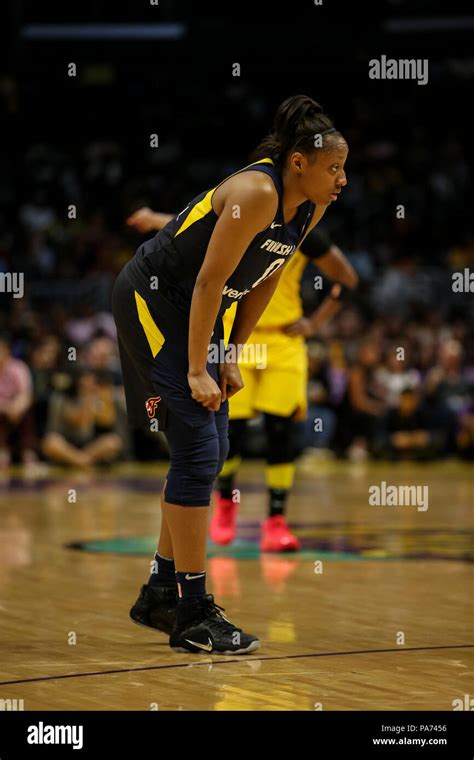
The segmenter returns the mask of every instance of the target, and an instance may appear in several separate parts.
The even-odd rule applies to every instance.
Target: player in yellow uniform
[[[294,551],[300,548],[300,540],[289,530],[285,517],[287,499],[294,480],[295,466],[294,422],[305,419],[307,408],[307,352],[305,339],[317,333],[318,329],[340,309],[342,297],[357,285],[357,276],[347,259],[338,247],[332,244],[327,235],[319,228],[311,231],[284,270],[276,291],[249,338],[239,361],[239,366],[244,384],[243,389],[229,400],[229,453],[217,481],[217,492],[210,527],[210,537],[217,544],[230,544],[236,536],[236,519],[239,503],[234,487],[236,474],[241,463],[243,442],[247,422],[261,412],[264,416],[267,450],[265,477],[268,493],[268,516],[263,522],[260,546],[262,551]],[[310,317],[304,317],[300,288],[303,273],[309,261],[314,261],[321,272],[335,282],[328,296]],[[226,343],[231,330],[235,309],[231,306],[224,318],[225,337]],[[321,278],[315,279],[315,287]]]
[[[232,542],[236,535],[236,520],[239,502],[235,497],[235,477],[241,463],[243,439],[247,422],[261,412],[264,416],[267,444],[267,461],[265,469],[265,478],[268,491],[268,515],[262,526],[261,551],[291,551],[300,549],[299,539],[289,530],[285,517],[287,499],[294,480],[295,467],[294,422],[305,419],[307,407],[307,352],[305,339],[315,334],[326,321],[335,315],[340,308],[344,296],[357,285],[357,275],[342,252],[321,229],[316,228],[311,231],[285,268],[273,297],[260,318],[239,359],[239,366],[244,384],[243,389],[229,399],[229,454],[218,479],[214,509],[210,525],[210,536],[214,543],[224,545]],[[330,294],[310,317],[304,317],[300,288],[303,272],[310,261],[316,262],[321,273],[335,282]],[[128,224],[143,232],[162,228],[173,217],[144,207],[129,216]],[[225,344],[227,344],[236,310],[233,305],[224,315]]]

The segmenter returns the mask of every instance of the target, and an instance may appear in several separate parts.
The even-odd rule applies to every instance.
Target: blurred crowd
[[[308,417],[299,427],[299,451],[330,450],[335,455],[357,461],[372,458],[428,460],[443,457],[474,458],[474,363],[467,361],[473,350],[473,333],[461,319],[450,323],[435,319],[433,323],[378,316],[367,322],[359,306],[350,305],[314,339],[309,340]],[[118,460],[167,458],[165,438],[128,429],[117,347],[110,325],[110,336],[104,328],[94,326],[96,314],[55,326],[40,336],[26,328],[42,315],[21,309],[21,321],[6,321],[10,329],[0,335],[0,466],[6,467],[12,460],[28,463],[41,459],[57,463],[81,466],[110,463]],[[247,452],[251,457],[264,454],[258,420],[249,430]]]
[[[396,337],[391,334],[390,324],[380,318],[364,326],[361,333],[360,315],[349,308],[336,325],[331,326],[324,341],[312,342],[309,347],[309,380],[308,389],[309,413],[301,438],[303,448],[317,449],[324,448],[332,449],[337,456],[347,457],[354,461],[363,461],[369,457],[394,460],[409,459],[421,461],[454,456],[466,459],[474,459],[474,363],[466,362],[468,331],[462,322],[432,326],[413,321],[405,323]]]
[[[452,285],[453,272],[474,271],[474,238],[471,215],[463,199],[470,196],[471,182],[460,136],[448,129],[438,134],[422,123],[411,133],[399,134],[382,123],[362,97],[354,101],[357,128],[343,130],[351,147],[347,168],[349,184],[336,205],[332,206],[322,224],[359,273],[360,288],[338,317],[309,342],[308,419],[299,429],[300,451],[323,449],[358,461],[368,457],[426,459],[453,457],[474,458],[474,300],[472,292],[454,292]],[[117,460],[167,458],[166,442],[161,437],[127,429],[124,399],[110,300],[113,279],[143,239],[123,223],[130,212],[144,204],[165,212],[179,211],[189,199],[245,164],[247,156],[241,145],[218,150],[212,160],[186,160],[185,148],[176,141],[164,146],[158,154],[142,146],[102,140],[72,148],[43,142],[31,145],[21,157],[3,155],[0,182],[0,273],[24,273],[24,297],[0,292],[0,467],[12,461],[32,462],[38,459],[79,466],[104,465]],[[248,154],[265,131],[270,117],[266,104],[241,84],[227,93],[227,108],[240,112],[242,123],[250,123]],[[302,280],[302,295],[306,313],[316,307],[318,296],[314,288],[315,267],[309,265]],[[258,422],[249,430],[248,455],[261,455]],[[391,105],[395,120],[404,118],[406,102],[395,99]]]

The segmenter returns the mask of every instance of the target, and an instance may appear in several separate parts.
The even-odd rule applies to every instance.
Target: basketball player
[[[251,163],[214,187],[199,194],[151,240],[144,243],[118,276],[114,286],[112,306],[117,329],[129,421],[133,425],[146,425],[156,420],[166,436],[170,452],[170,465],[162,495],[162,523],[153,572],[131,611],[132,620],[170,634],[169,645],[177,651],[238,654],[254,651],[261,645],[258,638],[231,624],[206,588],[205,555],[211,488],[228,454],[228,401],[243,385],[234,350],[218,362],[208,360],[209,344],[223,346],[223,313],[234,301],[238,304],[229,340],[230,349],[244,345],[276,289],[283,267],[347,182],[343,168],[349,151],[346,142],[317,102],[302,95],[289,98],[276,111],[273,130],[258,147]]]
[[[321,229],[315,228],[307,236],[284,269],[275,292],[247,342],[247,350],[240,356],[239,365],[244,387],[229,400],[229,453],[218,478],[215,503],[209,533],[213,542],[222,545],[232,543],[236,535],[236,520],[239,504],[235,489],[235,477],[241,462],[246,423],[259,413],[263,413],[266,437],[267,457],[265,476],[268,493],[268,518],[263,522],[260,547],[263,552],[295,551],[301,548],[299,540],[290,530],[285,518],[287,499],[294,480],[295,463],[294,421],[305,419],[307,404],[307,353],[304,339],[315,335],[324,323],[337,313],[348,294],[357,286],[358,277],[346,257]],[[300,289],[303,272],[309,261],[314,261],[322,273],[336,282],[330,294],[308,318],[304,317]],[[173,216],[144,207],[138,210],[128,218],[127,223],[142,232],[162,228]],[[229,337],[236,309],[234,303],[223,316],[225,343]]]

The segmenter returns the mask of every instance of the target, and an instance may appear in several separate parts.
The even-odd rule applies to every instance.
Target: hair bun
[[[275,114],[272,130],[252,154],[252,160],[269,156],[282,165],[289,151],[296,146],[300,149],[310,152],[314,150],[314,134],[319,133],[324,134],[328,131],[336,132],[333,123],[320,104],[307,95],[299,94],[290,97],[280,104]]]
[[[320,104],[316,102],[311,100],[308,105],[307,114],[309,115],[313,115],[324,114],[324,110]]]

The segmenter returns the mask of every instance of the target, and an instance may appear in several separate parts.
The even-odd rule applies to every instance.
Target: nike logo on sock
[[[192,575],[186,574],[185,577],[186,580],[192,580],[204,577],[205,573],[202,573],[198,575]]]
[[[188,643],[206,651],[211,652],[213,647],[212,642],[210,638],[208,638],[208,644],[204,644],[187,639],[184,640],[188,642]]]

